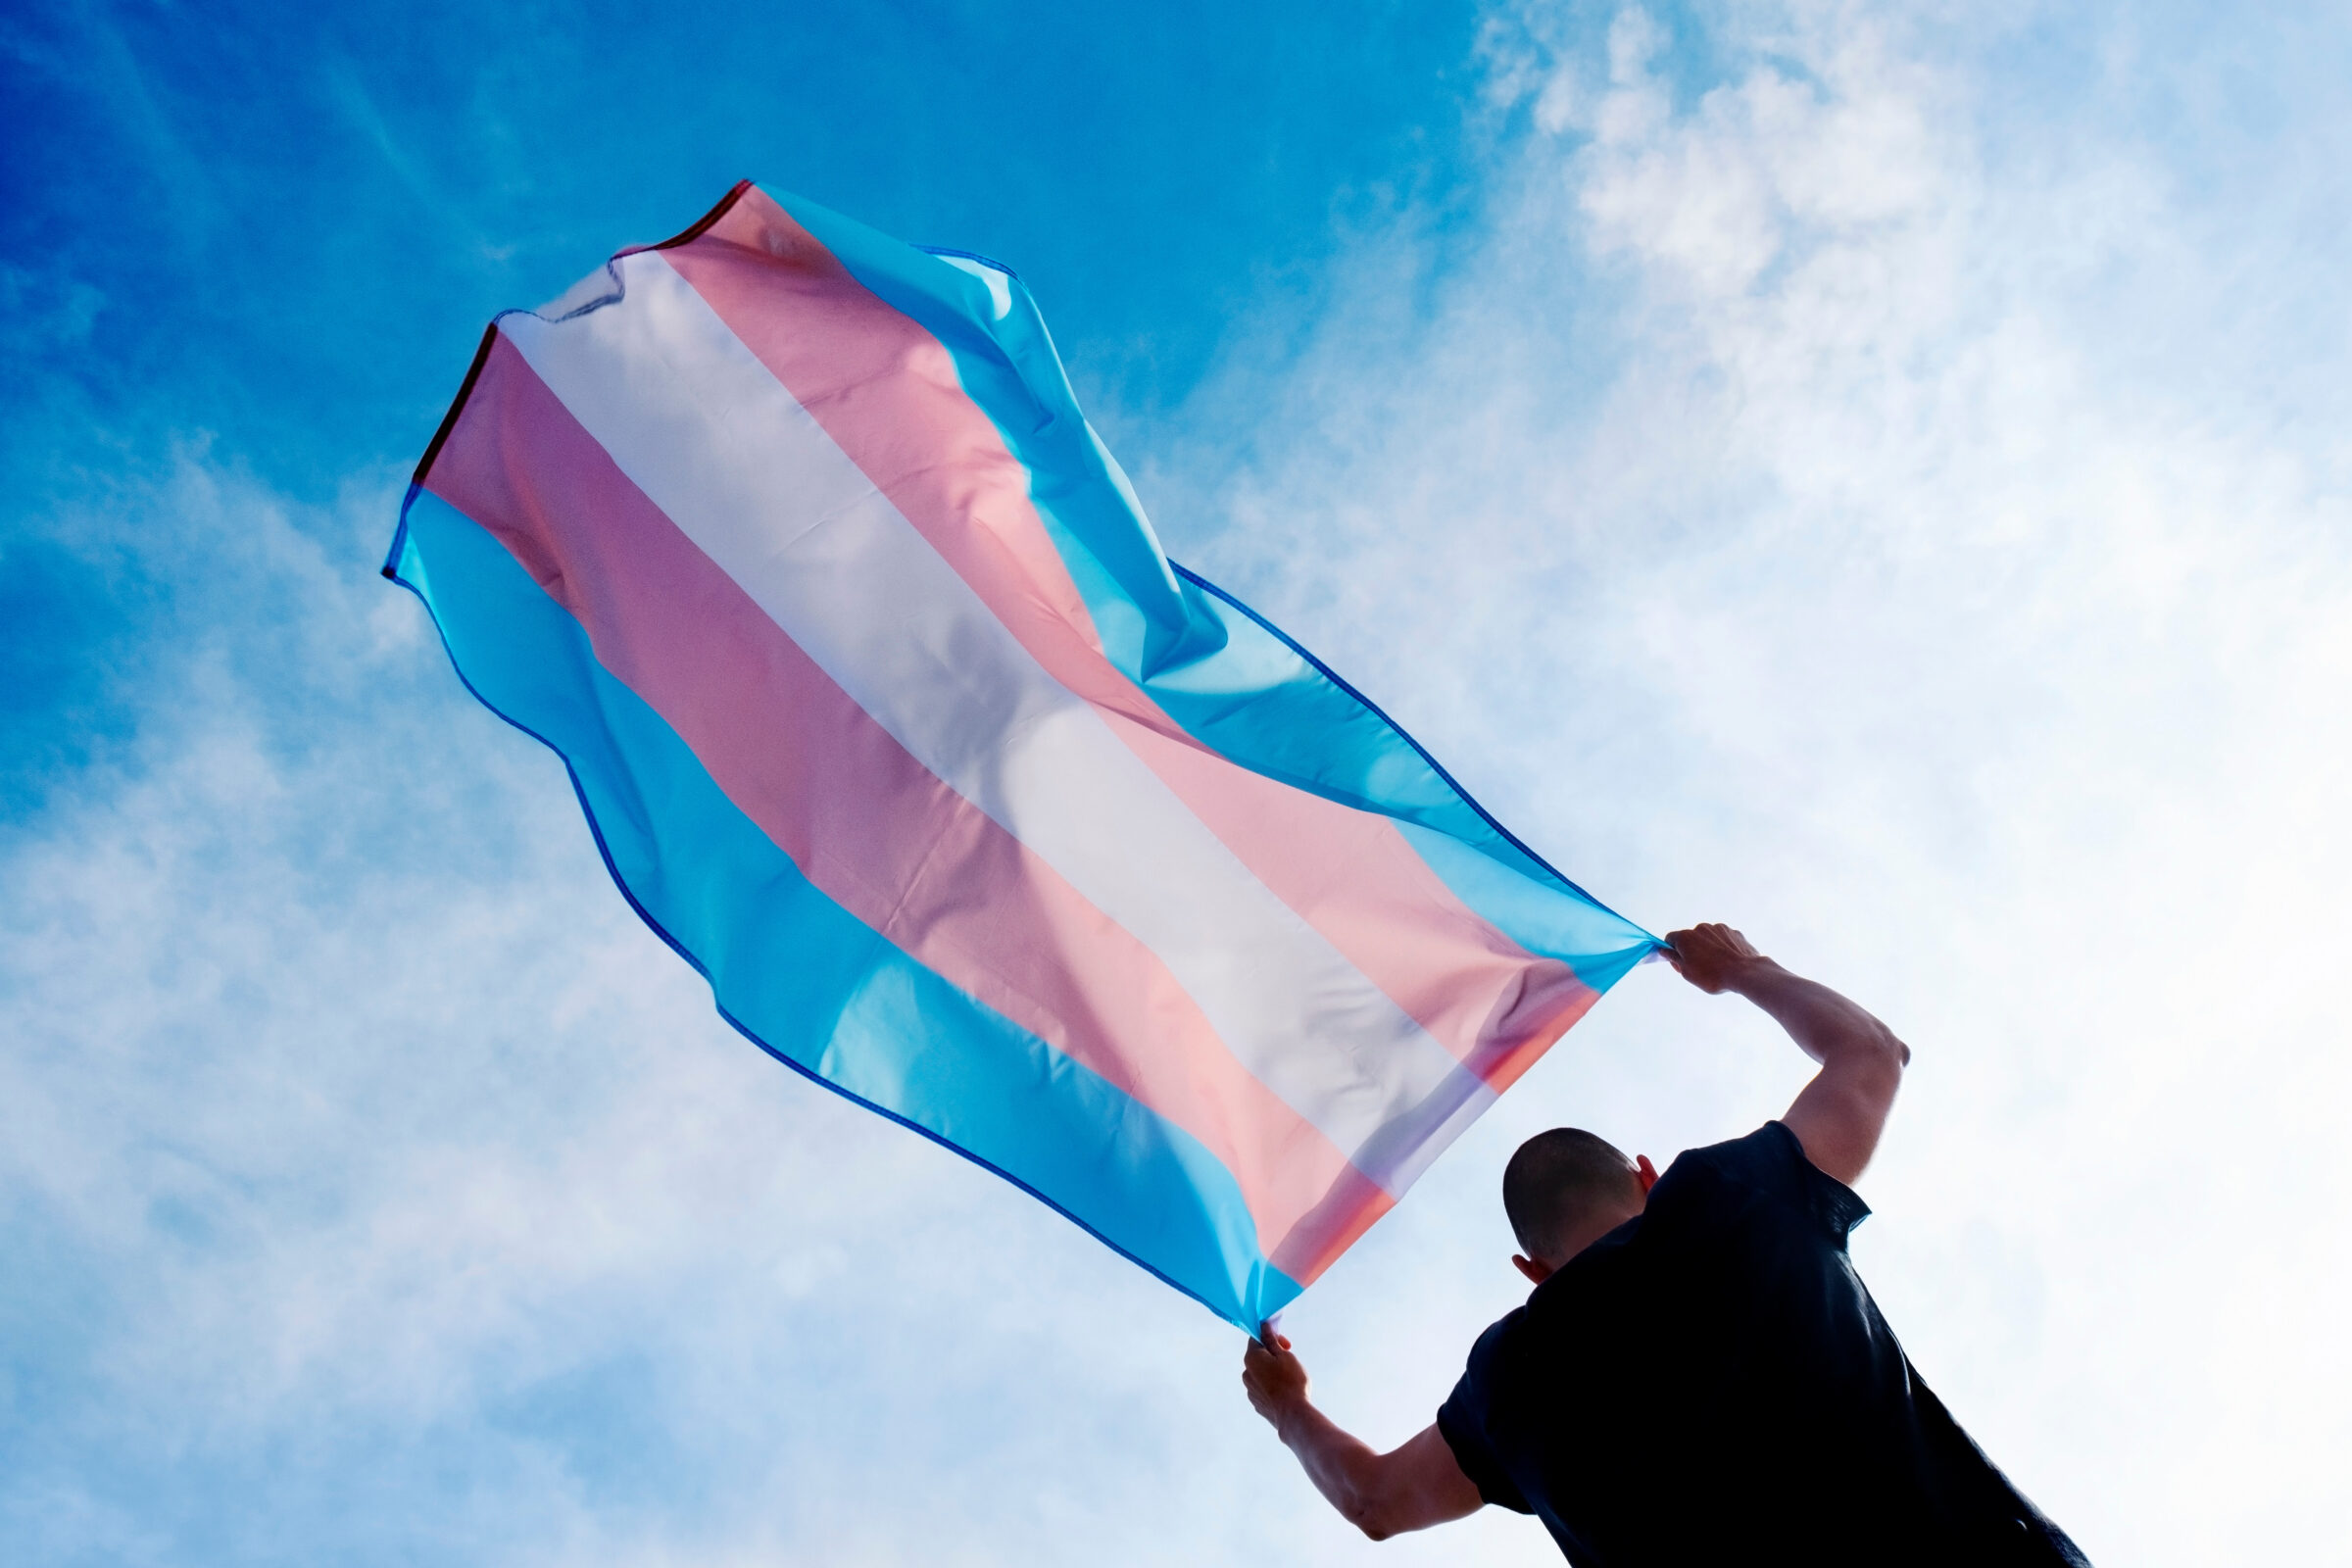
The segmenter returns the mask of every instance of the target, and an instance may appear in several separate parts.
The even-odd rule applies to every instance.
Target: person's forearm
[[[1758,953],[1741,933],[1719,923],[1704,923],[1670,935],[1667,950],[1678,971],[1703,992],[1740,994],[1774,1018],[1820,1068],[1781,1119],[1817,1169],[1850,1186],[1870,1163],[1911,1055],[1908,1048],[1872,1014],[1827,987],[1799,977]]]
[[[1485,1503],[1481,1493],[1462,1471],[1446,1439],[1434,1422],[1392,1453],[1380,1454],[1322,1415],[1307,1398],[1308,1380],[1288,1340],[1266,1324],[1245,1349],[1243,1381],[1251,1405],[1293,1452],[1315,1487],[1342,1516],[1375,1541],[1467,1516]]]
[[[1368,1446],[1344,1430],[1302,1399],[1285,1412],[1275,1424],[1278,1438],[1296,1455],[1313,1485],[1342,1515],[1376,1541],[1392,1532],[1380,1517],[1374,1479],[1381,1457]]]
[[[1838,1057],[1888,1056],[1898,1067],[1909,1062],[1910,1051],[1873,1014],[1832,989],[1792,973],[1766,956],[1746,960],[1728,976],[1727,988],[1748,999],[1776,1020],[1811,1058],[1826,1065]]]

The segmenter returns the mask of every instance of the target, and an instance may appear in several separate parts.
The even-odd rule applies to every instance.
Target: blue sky
[[[413,603],[374,577],[401,488],[491,311],[549,297],[616,246],[675,232],[743,174],[1019,268],[1173,551],[1261,605],[1383,703],[1547,857],[1652,929],[1720,916],[1882,1011],[1918,1049],[1855,1253],[1916,1361],[1991,1452],[2102,1561],[2348,1560],[2329,1499],[2352,1456],[2339,1305],[2352,1259],[2340,890],[2352,873],[2352,452],[2344,276],[2352,199],[2352,31],[2326,8],[1525,4],[1119,12],[1116,8],[30,8],[0,22],[0,1531],[12,1561],[62,1563],[1546,1562],[1542,1533],[1502,1516],[1373,1549],[1330,1517],[1240,1401],[1231,1332],[1005,1186],[779,1071],[711,1017],[706,995],[612,893],[555,761],[466,700]],[[1746,1130],[1787,1102],[1803,1064],[1759,1022],[1645,969],[1618,990],[1290,1315],[1329,1407],[1381,1442],[1426,1422],[1477,1329],[1516,1298],[1494,1183],[1517,1137],[1577,1120],[1656,1155]]]
[[[676,231],[738,178],[755,174],[912,237],[1019,259],[1099,402],[1147,414],[1183,403],[1235,313],[1269,298],[1312,299],[1340,220],[1366,221],[1416,198],[1448,216],[1477,202],[1454,100],[1468,76],[1476,12],[1468,6],[1370,7],[1338,24],[1248,5],[1122,20],[1093,7],[1016,15],[993,6],[681,8],[674,13],[453,6],[221,7],[38,7],[7,24],[9,315],[38,381],[11,395],[52,418],[12,425],[6,455],[14,490],[51,493],[122,459],[59,447],[58,429],[205,431],[284,495],[316,502],[362,464],[419,451],[489,311],[552,295],[612,248]],[[112,600],[46,558],[39,612],[73,618],[63,638],[25,638],[24,722],[71,713],[48,743],[79,758],[99,694],[38,650],[106,633]]]

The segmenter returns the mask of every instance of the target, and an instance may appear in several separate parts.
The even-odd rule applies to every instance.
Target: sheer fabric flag
[[[1381,711],[1243,605],[1165,559],[1127,481],[1079,412],[1042,320],[1017,277],[985,260],[905,246],[809,203],[744,184],[677,240],[623,254],[545,310],[499,317],[415,477],[385,571],[427,603],[462,677],[483,703],[562,755],[614,879],[643,918],[707,978],[727,1020],[785,1063],[997,1170],[1224,1317],[1250,1328],[1291,1299],[1398,1199],[1432,1159],[1656,943],[1572,885],[1493,821]]]

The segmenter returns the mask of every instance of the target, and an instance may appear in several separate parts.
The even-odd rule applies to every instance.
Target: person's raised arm
[[[1331,1422],[1307,1398],[1307,1374],[1286,1338],[1261,1327],[1260,1337],[1248,1342],[1242,1378],[1251,1404],[1297,1456],[1312,1482],[1341,1514],[1374,1541],[1464,1517],[1484,1505],[1476,1486],[1463,1474],[1443,1435],[1434,1424],[1389,1454],[1381,1454]]]
[[[1712,994],[1730,991],[1747,998],[1772,1016],[1821,1068],[1782,1118],[1817,1168],[1850,1186],[1857,1181],[1873,1155],[1911,1054],[1908,1048],[1872,1014],[1831,989],[1793,974],[1761,954],[1739,932],[1721,924],[1703,924],[1669,934],[1670,959],[1687,980]]]

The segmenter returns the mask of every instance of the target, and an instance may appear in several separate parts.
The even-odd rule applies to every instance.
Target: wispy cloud
[[[100,113],[110,132],[135,148],[150,177],[135,194],[167,221],[172,235],[187,253],[198,254],[216,238],[224,213],[212,174],[165,93],[159,92],[149,62],[143,59],[136,39],[103,0],[95,0],[0,23],[0,50],[17,59],[30,82],[76,97]]]
[[[2205,217],[2158,140],[2059,105],[2038,107],[2071,142],[2062,158],[1999,148],[1981,130],[1999,87],[1951,38],[1864,7],[1740,14],[1729,72],[1700,90],[1669,76],[1663,25],[1636,9],[1581,31],[1534,6],[1488,31],[1499,94],[1532,122],[1509,172],[1520,188],[1486,256],[1428,320],[1396,321],[1382,299],[1409,256],[1374,254],[1288,388],[1306,392],[1220,499],[1234,522],[1200,545],[1484,781],[1540,843],[1650,923],[1726,916],[1886,1009],[1922,1054],[1872,1194],[1887,1214],[1859,1244],[1866,1268],[1924,1366],[2017,1475],[2102,1555],[2152,1561],[2313,1552],[2327,1530],[2310,1498],[2348,1439],[2325,1390],[2347,1370],[2328,1325],[2352,1180],[2322,1111],[2352,1088],[2328,956],[2352,838],[2335,808],[2352,771],[2352,553],[2332,393],[2289,407],[2228,336],[2233,288],[2310,285],[2296,234],[2268,234],[2226,259],[2197,248]],[[1618,1117],[1666,1149],[1728,1133],[1775,1108],[1749,1060],[1765,1040],[1637,977],[1510,1110]],[[2161,320],[2166,349],[2112,334],[2141,312]],[[2321,347],[2281,336],[2266,352],[2295,371]]]
[[[372,150],[408,197],[418,220],[451,232],[483,261],[501,264],[512,259],[519,247],[516,243],[495,244],[466,217],[455,193],[430,176],[415,153],[396,136],[348,60],[331,59],[322,74],[327,95],[346,126]]]

